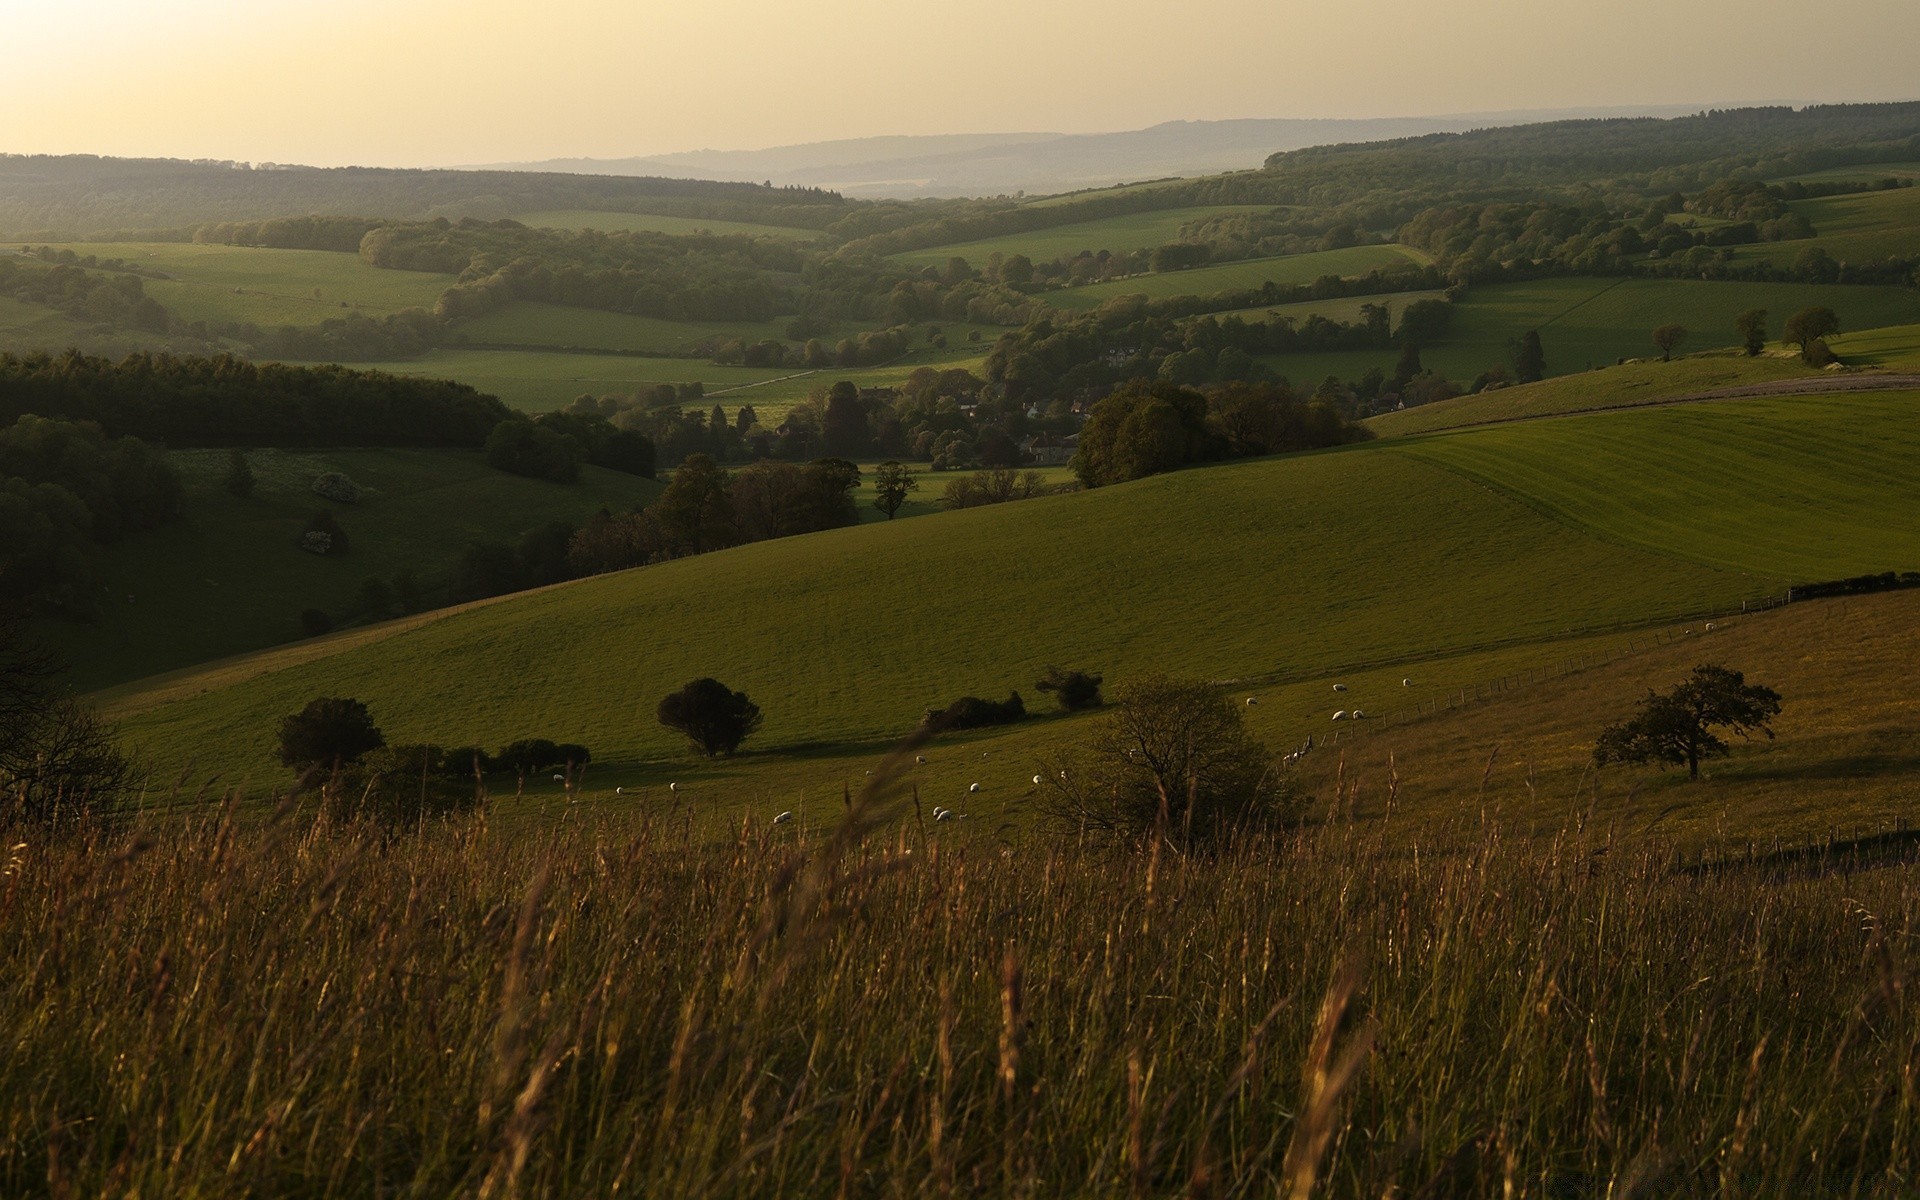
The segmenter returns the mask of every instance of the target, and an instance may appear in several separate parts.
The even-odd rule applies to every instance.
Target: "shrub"
[[[1015,723],[1028,716],[1020,693],[1014,691],[1006,701],[996,702],[976,697],[962,697],[942,709],[929,709],[922,718],[921,727],[934,733]]]
[[[116,746],[116,732],[93,711],[67,697],[43,695],[38,706],[11,714],[0,734],[0,816],[45,821],[82,816],[113,803],[127,791],[132,779],[132,766]]]
[[[1045,674],[1035,685],[1039,691],[1053,694],[1060,707],[1066,711],[1078,711],[1100,707],[1103,702],[1101,691],[1103,677],[1076,670],[1069,671],[1050,665]]]
[[[690,682],[661,700],[656,713],[659,724],[683,733],[693,745],[709,758],[733,755],[743,741],[761,727],[761,710],[743,693],[733,691],[712,678],[702,678]]]
[[[447,751],[429,743],[378,748],[367,753],[356,768],[326,782],[321,791],[323,808],[337,819],[369,818],[388,825],[413,823],[430,818],[452,816],[470,812],[485,802],[484,788],[472,777],[472,759],[468,750]]]
[[[339,503],[350,504],[357,503],[362,494],[362,489],[347,476],[339,472],[327,472],[316,477],[312,482],[311,490],[322,497]]]
[[[1270,753],[1246,732],[1241,711],[1206,683],[1157,677],[1134,683],[1120,692],[1113,713],[1096,732],[1087,751],[1055,760],[1042,777],[1041,809],[1061,823],[1130,838],[1152,834],[1187,844],[1220,841],[1239,833],[1288,821],[1298,815],[1298,799],[1274,768]]]
[[[356,763],[366,754],[387,744],[363,702],[349,698],[320,698],[312,701],[301,712],[282,718],[279,739],[279,758],[284,765],[305,771],[315,768],[336,768]]]
[[[575,743],[560,744],[544,738],[518,739],[504,747],[498,754],[487,760],[486,769],[511,771],[523,778],[530,773],[563,767],[574,768],[584,767],[592,757],[585,746]]]
[[[346,534],[328,510],[321,510],[310,519],[297,544],[305,551],[321,556],[336,556],[346,553],[349,547],[349,541]]]

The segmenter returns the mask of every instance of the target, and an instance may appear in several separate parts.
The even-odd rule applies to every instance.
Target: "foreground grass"
[[[248,828],[222,820],[54,840],[38,829],[9,833],[0,909],[12,936],[0,943],[0,1190],[10,1195],[912,1196],[1906,1195],[1920,1137],[1920,1013],[1910,1004],[1920,883],[1911,867],[1860,873],[1691,868],[1594,827],[1518,844],[1494,826],[1418,827],[1392,818],[1201,857],[928,833],[898,799],[859,809],[838,834],[744,825],[727,835],[682,812],[647,821],[440,824],[393,838],[291,818]]]

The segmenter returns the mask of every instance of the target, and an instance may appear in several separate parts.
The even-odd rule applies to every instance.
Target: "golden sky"
[[[8,46],[0,60],[0,151],[156,155],[325,164],[426,165],[743,148],[893,133],[1116,130],[1176,119],[1422,115],[1603,105],[1920,99],[1920,0],[1352,0],[368,0],[0,0]]]

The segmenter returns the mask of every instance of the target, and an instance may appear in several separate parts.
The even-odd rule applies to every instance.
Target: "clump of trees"
[[[300,712],[288,715],[279,723],[278,756],[283,765],[305,773],[336,771],[356,764],[367,754],[386,745],[385,736],[374,722],[366,705],[357,699],[341,697],[322,697],[309,702]]]
[[[1614,762],[1686,765],[1690,779],[1698,779],[1701,759],[1729,755],[1730,747],[1717,731],[1730,731],[1745,739],[1757,734],[1772,740],[1771,721],[1780,713],[1781,697],[1772,688],[1746,683],[1743,673],[1713,663],[1696,666],[1686,680],[1664,693],[1648,692],[1634,717],[1603,729],[1592,754],[1597,765]]]
[[[24,608],[0,601],[0,824],[10,818],[40,822],[82,816],[113,804],[125,794],[133,780],[133,766],[117,747],[114,730],[91,709],[63,692],[57,682],[63,664],[29,638]]]
[[[942,493],[941,504],[943,509],[951,511],[1037,497],[1046,494],[1049,489],[1044,476],[1038,471],[1019,471],[1003,467],[978,472],[950,481]]]
[[[1322,398],[1303,402],[1284,386],[1273,384],[1234,385],[1208,393],[1163,383],[1135,382],[1115,392],[1093,406],[1071,466],[1081,483],[1090,487],[1136,479],[1199,462],[1333,446],[1367,439],[1373,435]]]
[[[1786,343],[1799,345],[1802,359],[1811,365],[1823,365],[1834,357],[1824,341],[1840,331],[1840,321],[1831,309],[1823,307],[1811,307],[1802,310],[1789,317],[1783,328],[1782,337]]]
[[[517,417],[502,421],[492,429],[484,446],[488,465],[509,473],[563,483],[572,483],[578,479],[581,455],[576,443],[559,433],[525,418]]]
[[[1085,750],[1053,759],[1043,773],[1039,806],[1055,821],[1075,828],[1130,839],[1154,837],[1185,845],[1216,843],[1242,833],[1296,819],[1301,803],[1267,749],[1246,732],[1242,711],[1207,683],[1154,676],[1120,688],[1110,715],[1097,727]]]
[[[1068,670],[1050,664],[1041,679],[1035,684],[1036,690],[1053,695],[1062,710],[1072,712],[1100,707],[1103,703],[1102,694],[1103,676],[1079,670]]]
[[[743,742],[762,726],[762,712],[744,692],[736,692],[709,676],[689,682],[660,701],[655,714],[659,723],[684,735],[693,747],[709,758],[732,756]]]
[[[1005,701],[995,701],[969,696],[955,700],[944,708],[927,710],[919,724],[929,734],[1016,723],[1025,719],[1027,712],[1021,695],[1014,690]]]

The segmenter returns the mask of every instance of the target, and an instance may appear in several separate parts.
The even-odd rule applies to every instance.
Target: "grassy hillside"
[[[995,252],[1005,255],[1022,254],[1039,263],[1085,251],[1128,252],[1155,247],[1178,240],[1182,226],[1216,217],[1271,211],[1271,206],[1224,205],[1183,207],[1073,223],[1040,230],[904,252],[892,257],[904,264],[944,266],[949,258],[959,256],[978,268]]]
[[[684,679],[711,672],[753,693],[768,711],[765,744],[882,739],[909,727],[923,708],[963,693],[1005,694],[1050,661],[1090,664],[1123,675],[1158,669],[1221,677],[1293,673],[1532,640],[1737,601],[1777,587],[1778,579],[1685,560],[1592,537],[1449,468],[1379,446],[1353,451],[1231,465],[1071,496],[752,546],[566,587],[447,618],[407,635],[147,713],[134,726],[140,736],[244,766],[258,754],[258,715],[328,689],[355,688],[406,737],[498,741],[536,726],[562,726],[606,759],[673,755],[677,748],[650,720],[652,700]]]
[[[1379,295],[1350,297],[1226,311],[1214,315],[1223,320],[1234,316],[1249,322],[1287,318],[1303,323],[1308,317],[1317,315],[1330,320],[1352,322],[1360,320],[1362,308],[1370,304],[1384,304],[1390,308],[1396,327],[1407,305],[1423,300],[1444,299],[1445,293],[1441,291],[1414,291]]]
[[[1229,290],[1258,288],[1269,281],[1284,285],[1303,284],[1325,275],[1358,276],[1379,268],[1427,261],[1419,252],[1396,245],[1379,245],[1230,263],[1173,272],[1144,275],[1042,294],[1042,298],[1060,307],[1079,310],[1092,309],[1117,296],[1136,294],[1157,298],[1213,294]]]
[[[1829,340],[1830,348],[1844,361],[1850,364],[1896,370],[1920,370],[1920,325],[1905,325],[1862,330],[1856,333],[1844,334]]]
[[[630,394],[659,383],[703,382],[709,391],[742,384],[762,382],[793,374],[793,370],[720,366],[701,359],[553,352],[440,349],[403,363],[382,364],[382,369],[400,374],[453,379],[499,397],[513,407],[532,412],[549,411],[565,406],[581,394]]]
[[[460,323],[453,336],[472,342],[647,352],[662,355],[677,354],[709,341],[737,339],[750,343],[770,339],[786,341],[787,318],[764,322],[712,322],[674,321],[607,311],[527,301],[514,301],[483,315]],[[820,336],[830,345],[844,333],[858,332],[852,324],[843,324]]]
[[[1678,323],[1690,330],[1683,353],[1737,345],[1734,319],[1749,308],[1766,309],[1775,334],[1790,314],[1810,306],[1830,307],[1846,330],[1920,322],[1920,293],[1906,288],[1651,279],[1559,278],[1475,288],[1457,303],[1446,339],[1422,350],[1423,364],[1463,382],[1494,366],[1510,362],[1510,342],[1531,328],[1540,331],[1549,376],[1577,373],[1625,359],[1656,357],[1650,331],[1663,324]],[[1293,380],[1314,382],[1330,374],[1353,380],[1375,365],[1391,372],[1398,352],[1390,351],[1270,357],[1267,363]]]
[[[452,276],[375,268],[353,253],[180,243],[109,243],[63,244],[82,257],[119,258],[167,274],[170,279],[144,279],[145,292],[180,320],[213,324],[250,323],[266,328],[315,325],[355,310],[376,316],[408,307],[430,307],[454,280]]]
[[[811,240],[820,236],[819,231],[748,222],[654,214],[623,212],[601,212],[586,210],[561,210],[520,214],[513,218],[528,226],[567,229],[590,229],[605,232],[654,232],[683,235],[705,232],[720,235],[728,234],[801,240]]]
[[[1838,261],[1860,263],[1887,258],[1920,256],[1920,188],[1907,188],[1794,202],[1789,206],[1809,218],[1818,234],[1815,238],[1742,247],[1735,257],[1788,265],[1812,246],[1824,249]]]
[[[1711,354],[1663,363],[1658,360],[1615,366],[1548,379],[1534,384],[1501,388],[1370,417],[1365,423],[1381,436],[1399,436],[1488,423],[1653,403],[1673,397],[1729,387],[1823,377],[1821,372],[1802,363],[1797,356],[1766,356],[1751,358],[1734,354]]]
[[[1838,167],[1795,175],[1771,182],[1798,181],[1802,182],[1861,181],[1875,181],[1889,178],[1920,179],[1920,162],[1888,162]]]
[[[188,484],[186,519],[106,548],[95,559],[103,583],[100,620],[88,624],[48,623],[46,633],[73,666],[77,685],[94,687],[288,641],[301,635],[298,613],[314,606],[343,621],[361,616],[359,588],[370,575],[390,580],[403,569],[413,571],[437,603],[453,560],[471,540],[508,541],[551,520],[580,523],[601,506],[627,507],[658,494],[659,483],[597,468],[586,468],[578,485],[560,485],[508,475],[487,466],[478,451],[396,450],[249,451],[257,485],[254,496],[242,501],[223,490],[227,451],[176,451],[170,456]],[[317,558],[294,545],[314,511],[330,508],[351,540],[344,556]],[[314,476],[340,470],[370,491],[356,506],[329,504],[309,490]]]

